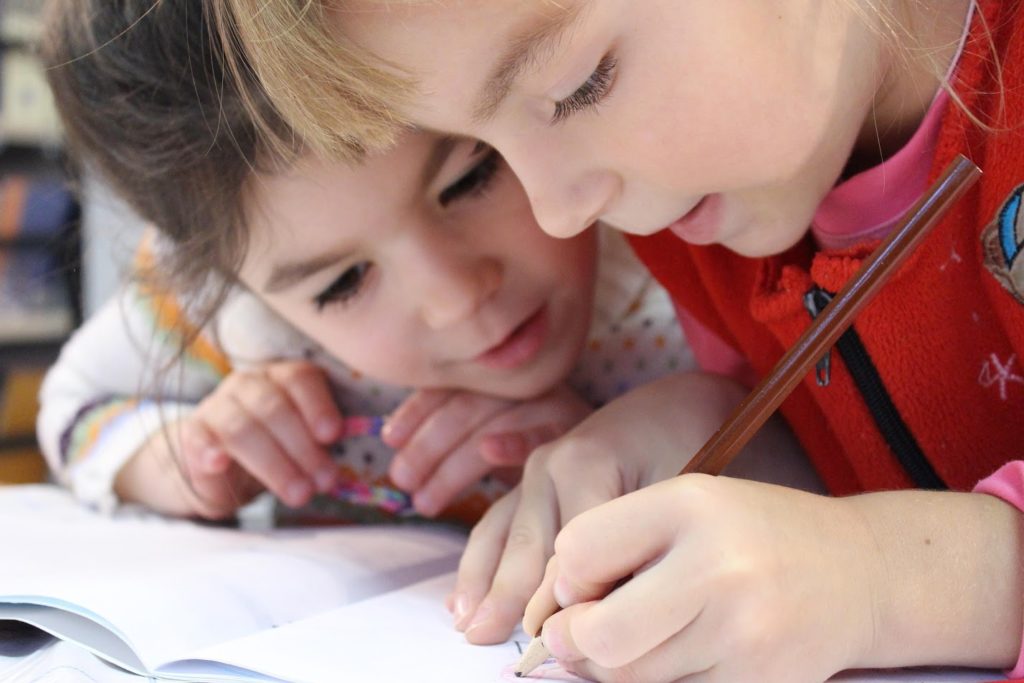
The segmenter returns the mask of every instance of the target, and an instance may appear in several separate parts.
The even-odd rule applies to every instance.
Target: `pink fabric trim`
[[[1004,465],[993,474],[979,482],[974,488],[974,492],[984,493],[998,497],[1024,513],[1024,461],[1013,461]],[[1014,668],[1006,673],[1010,679],[1024,679],[1024,642],[1022,642],[1021,650]]]
[[[812,233],[820,247],[827,249],[845,248],[861,241],[884,237],[924,191],[940,128],[942,114],[947,106],[949,95],[940,89],[919,127],[912,137],[898,152],[883,163],[862,172],[837,185],[824,199],[817,209],[812,226]]]

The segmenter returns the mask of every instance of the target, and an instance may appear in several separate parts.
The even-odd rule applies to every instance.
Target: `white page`
[[[189,523],[165,521],[148,517],[111,520],[84,511],[66,497],[43,491],[24,493],[16,502],[10,490],[0,490],[0,547],[21,549],[0,565],[0,600],[34,602],[64,607],[76,605],[91,616],[98,615],[134,649],[149,670],[216,643],[275,627],[454,569],[465,540],[461,534],[443,529],[414,527],[354,527],[273,531],[266,534],[203,527]]]
[[[496,681],[520,681],[511,672],[521,656],[516,641],[523,645],[529,641],[521,632],[507,644],[487,647],[470,645],[452,626],[452,618],[444,606],[444,598],[454,584],[454,573],[422,582],[398,591],[279,628],[210,648],[201,654],[206,657],[297,683],[357,682],[362,683],[405,681],[420,683],[489,683]],[[536,674],[539,679],[580,681],[553,664],[545,664]]]
[[[369,683],[400,681],[420,683],[470,683],[523,682],[511,674],[529,640],[520,630],[508,644],[486,647],[470,645],[452,626],[452,619],[443,606],[443,600],[454,584],[454,575],[438,577],[347,608],[328,612],[304,621],[211,648],[204,655],[296,683],[327,683],[354,681]],[[832,679],[844,683],[977,683],[1002,679],[998,672],[977,670],[919,669],[909,670],[846,672]],[[580,681],[550,661],[539,668],[529,679]]]

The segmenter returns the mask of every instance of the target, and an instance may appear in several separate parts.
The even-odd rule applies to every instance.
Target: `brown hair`
[[[208,286],[211,272],[225,276],[219,293],[210,297],[200,316],[203,323],[219,305],[248,247],[242,199],[244,183],[255,169],[286,160],[285,152],[299,153],[299,143],[244,67],[244,52],[235,45],[230,50],[236,70],[228,76],[225,46],[211,29],[206,2],[186,0],[50,0],[41,51],[72,156],[101,175],[146,220],[154,224],[175,246],[169,263],[161,263],[161,273],[171,278],[166,287],[187,293]],[[272,131],[278,142],[272,150],[266,142],[265,131]],[[260,117],[260,127],[253,122],[253,114]]]

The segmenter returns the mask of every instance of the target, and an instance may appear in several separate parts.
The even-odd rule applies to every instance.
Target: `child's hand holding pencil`
[[[983,496],[912,491],[833,499],[766,484],[705,476],[721,472],[850,324],[854,316],[884,284],[944,212],[978,178],[978,168],[960,156],[951,165],[685,468],[682,476],[617,499],[568,522],[559,535],[541,587],[527,607],[524,627],[541,636],[532,642],[515,674],[526,675],[550,653],[582,675],[598,680],[697,680],[821,681],[846,668],[950,663],[1013,663],[1019,640],[1019,628],[990,628],[986,619],[972,620],[985,625],[987,653],[978,653],[978,633],[945,625],[973,621],[946,617],[980,609],[981,615],[996,613],[1000,602],[1020,591],[1012,585],[964,598],[958,589],[1016,563],[1005,556],[979,562],[965,559],[989,556],[984,541],[995,527],[1005,533],[1017,523],[1015,512]],[[980,658],[962,662],[956,653],[967,651]],[[933,562],[946,565],[942,572],[926,571]],[[900,577],[911,577],[912,584],[900,586]]]

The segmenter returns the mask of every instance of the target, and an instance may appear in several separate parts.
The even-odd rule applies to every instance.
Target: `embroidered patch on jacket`
[[[1016,188],[1002,206],[994,220],[981,233],[985,265],[1006,290],[1010,292],[1018,302],[1024,304],[1024,259],[1020,256],[1024,248],[1024,224],[1021,213],[1024,184]]]

